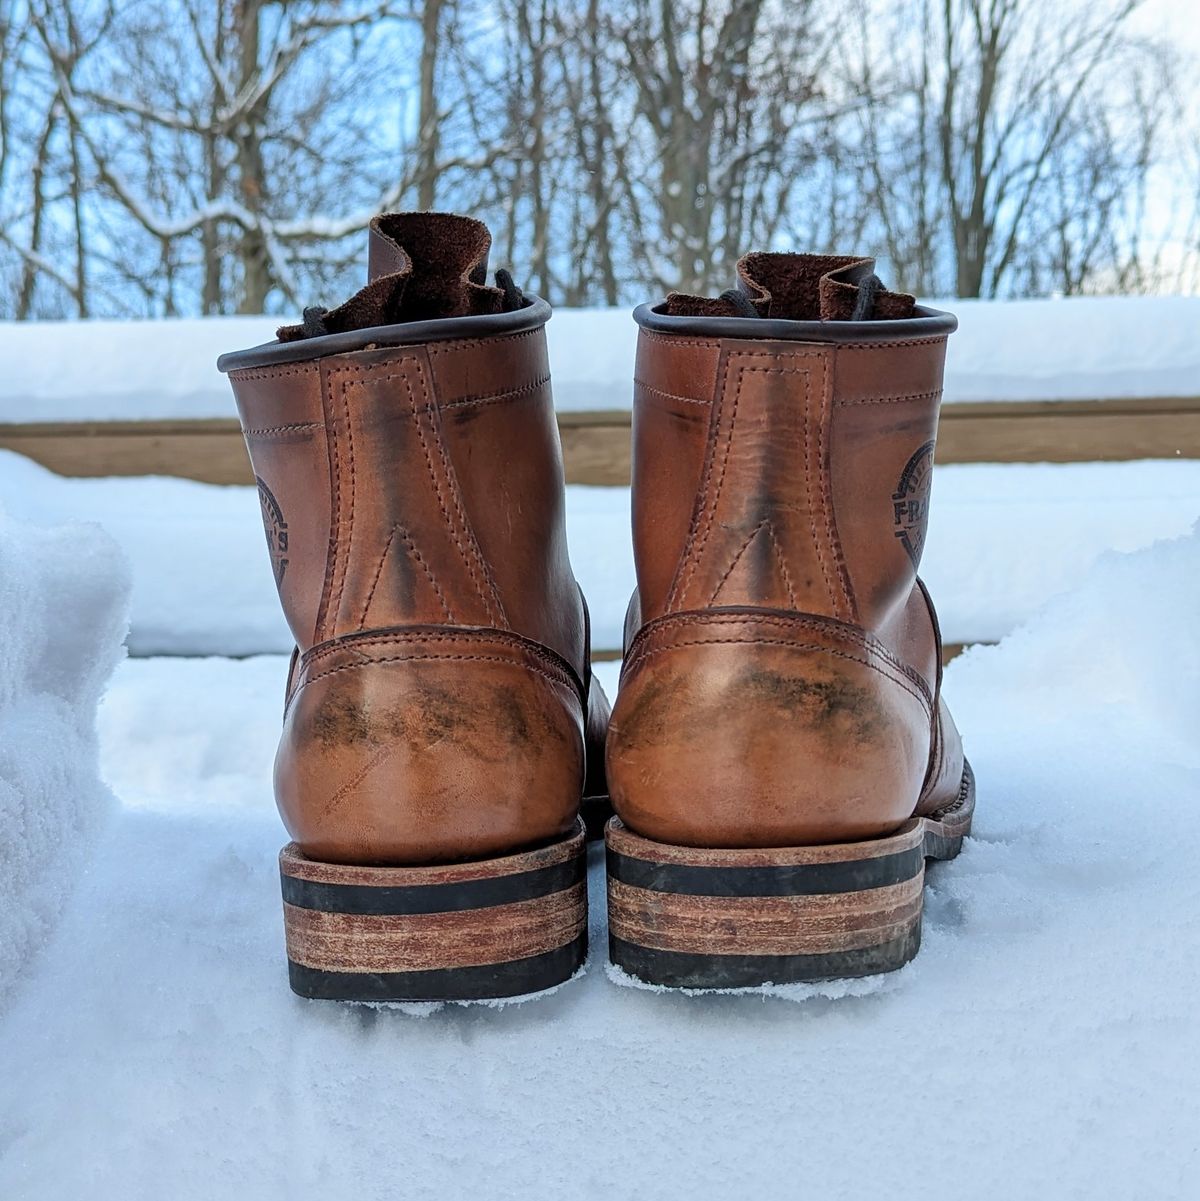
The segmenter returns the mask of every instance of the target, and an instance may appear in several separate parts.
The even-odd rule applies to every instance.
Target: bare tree
[[[445,5],[443,0],[426,0],[422,6],[418,125],[417,207],[426,210],[434,208],[438,181],[441,119],[437,88],[441,46],[441,27]]]
[[[395,203],[413,183],[416,163],[401,164],[397,147],[378,146],[371,112],[362,112],[362,102],[386,77],[388,21],[412,14],[385,0],[357,6],[316,2],[272,3],[267,0],[181,0],[170,10],[135,5],[118,11],[106,60],[82,75],[74,69],[75,52],[45,8],[37,21],[57,82],[59,104],[110,210],[118,210],[142,232],[141,250],[124,257],[124,264],[143,279],[154,275],[165,283],[201,278],[201,311],[262,312],[274,301],[294,308],[322,280],[305,252],[353,233],[373,210]],[[171,289],[161,289],[157,298],[168,311],[180,302]],[[353,71],[338,70],[339,55],[354,61]],[[73,0],[58,0],[53,9],[70,13]]]
[[[873,218],[900,282],[914,291],[988,296],[1054,287],[1078,290],[1101,264],[1110,272],[1119,249],[1110,234],[1117,213],[1128,213],[1155,159],[1167,80],[1163,47],[1134,38],[1128,22],[1143,0],[1102,0],[1077,6],[1028,0],[860,0],[855,33],[846,40],[847,86],[862,99],[855,135],[864,179],[869,179]]]
[[[730,283],[734,258],[753,246],[878,250],[892,281],[915,292],[985,295],[1153,288],[1185,279],[1170,257],[1195,267],[1200,254],[1166,253],[1162,195],[1177,196],[1170,231],[1200,228],[1195,189],[1185,190],[1184,107],[1171,99],[1172,66],[1158,45],[1133,37],[1128,20],[1141,0],[471,0],[172,0],[126,5],[113,0],[0,0],[0,306],[16,317],[283,311],[339,295],[359,281],[360,227],[380,208],[445,206],[478,214],[496,230],[496,256],[555,304],[628,303],[664,289],[711,292]]]

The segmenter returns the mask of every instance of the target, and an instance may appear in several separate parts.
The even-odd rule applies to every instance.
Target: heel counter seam
[[[323,678],[351,670],[359,670],[373,665],[411,661],[489,662],[518,667],[553,684],[570,688],[573,694],[579,696],[574,681],[563,675],[501,655],[465,654],[411,652],[403,654],[368,657],[356,662],[338,665],[313,674],[301,679],[288,702],[290,706],[299,695],[310,685]]]
[[[867,658],[816,643],[803,643],[788,639],[766,639],[725,637],[708,639],[684,640],[643,651],[638,656],[638,665],[653,656],[687,647],[721,645],[778,646],[805,652],[821,653],[861,665],[873,671],[893,683],[918,701],[926,712],[931,712],[927,697],[913,686],[906,676],[888,670]]]
[[[627,651],[622,674],[633,669],[643,658],[684,645],[702,645],[727,642],[736,644],[794,646],[798,649],[820,649],[824,644],[803,644],[794,638],[717,637],[692,639],[684,642],[671,637],[676,626],[680,635],[695,631],[699,627],[750,625],[771,627],[776,630],[800,630],[812,634],[816,633],[847,643],[886,665],[891,671],[885,671],[875,663],[829,647],[831,653],[873,668],[917,695],[932,720],[937,708],[937,700],[922,677],[867,632],[833,619],[784,613],[726,612],[689,612],[667,615],[643,626]],[[655,635],[668,638],[666,645],[656,648],[646,646]]]
[[[550,675],[571,687],[582,703],[586,703],[586,692],[582,680],[570,664],[550,648],[510,631],[469,628],[451,629],[423,626],[357,632],[337,637],[312,648],[301,656],[298,675],[302,675],[313,666],[336,654],[350,652],[362,654],[362,649],[410,644],[495,647],[499,645],[512,652],[514,657],[502,661],[524,666],[516,656],[524,654],[536,659]],[[362,663],[378,661],[367,657]]]

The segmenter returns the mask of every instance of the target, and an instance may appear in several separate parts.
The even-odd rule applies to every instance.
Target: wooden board
[[[943,408],[937,454],[939,463],[1112,461],[1145,458],[1200,458],[1200,397],[1119,401],[956,403]],[[14,450],[65,476],[90,476],[165,474],[221,484],[244,484],[252,480],[238,424],[232,419],[137,422],[0,424],[0,448]],[[629,412],[618,411],[561,414],[559,418],[568,482],[615,486],[629,482]]]

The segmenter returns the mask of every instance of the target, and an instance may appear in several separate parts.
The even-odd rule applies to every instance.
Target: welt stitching
[[[835,403],[839,407],[846,407],[858,405],[881,404],[889,404],[939,399],[942,394],[942,389],[902,395],[878,395],[840,399]]]
[[[268,427],[244,428],[242,433],[247,437],[271,437],[295,431],[325,429],[324,422],[308,421]]]
[[[800,643],[789,640],[779,640],[744,638],[716,638],[712,639],[678,641],[666,646],[649,648],[638,652],[635,656],[631,656],[627,670],[631,670],[636,664],[655,655],[686,647],[730,644],[760,646],[782,646],[797,650],[819,652],[853,662],[872,670],[894,683],[904,691],[920,702],[923,708],[930,710],[929,699],[916,691],[906,679],[884,669],[870,660],[822,645]]]
[[[322,647],[314,648],[302,656],[302,666],[306,668],[316,662],[335,654],[351,651],[361,654],[363,664],[377,661],[357,648],[365,646],[378,646],[414,641],[425,643],[446,643],[459,644],[472,641],[501,642],[512,650],[537,658],[564,679],[571,680],[570,675],[550,652],[537,645],[514,634],[499,630],[479,632],[460,630],[454,633],[415,633],[383,634],[371,637],[356,637],[352,644],[338,639]]]
[[[707,399],[688,397],[668,392],[650,385],[639,379],[635,378],[634,382],[635,386],[658,397],[677,402],[702,406],[711,406],[712,398]]]
[[[348,670],[356,670],[368,665],[406,661],[493,662],[517,667],[537,675],[552,683],[568,687],[575,693],[574,684],[565,675],[553,674],[537,666],[518,662],[504,656],[436,654],[411,653],[407,654],[373,658],[366,661],[336,666],[310,676],[299,685],[294,696],[316,680]]]

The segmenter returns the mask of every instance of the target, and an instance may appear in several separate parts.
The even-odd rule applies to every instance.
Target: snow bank
[[[1186,532],[1200,515],[1200,462],[1173,461],[1060,465],[959,465],[937,468],[932,521],[922,571],[937,601],[947,643],[997,641],[1054,595],[1074,586],[1107,550],[1130,550]],[[19,516],[42,520],[92,519],[101,523],[123,546],[133,566],[134,592],[130,649],[133,654],[252,654],[291,651],[291,639],[280,613],[262,536],[259,503],[253,490],[162,478],[66,479],[10,452],[0,452],[0,503]],[[628,488],[568,487],[568,529],[573,563],[592,610],[594,644],[598,650],[619,650],[626,604],[633,587]]]
[[[93,421],[186,418],[237,417],[227,380],[215,369],[216,358],[224,351],[273,339],[279,322],[272,318],[232,317],[147,321],[0,322],[0,359],[6,366],[0,385],[0,422]]]
[[[127,626],[128,572],[112,539],[94,527],[79,525],[37,528],[12,521],[0,511],[0,1003],[31,955],[44,943],[112,797],[99,779],[95,715],[101,692],[121,654],[121,642]]]
[[[945,378],[946,402],[1082,400],[1183,397],[1200,396],[1200,297],[1097,297],[999,302],[950,300],[930,302],[956,314],[961,325],[950,341]]]
[[[1200,297],[1111,297],[1006,302],[945,300],[929,302],[959,314],[960,330],[952,339],[946,378],[946,401],[1072,400],[1196,396],[1200,377]],[[260,316],[131,322],[0,323],[0,358],[7,366],[0,384],[0,422],[18,422],[233,417],[235,412],[229,387],[213,366],[219,353],[269,341],[281,319]],[[556,402],[564,412],[630,407],[636,328],[626,309],[557,309],[548,331]]]
[[[265,651],[291,651],[291,640],[279,608],[263,538],[260,509],[253,488],[206,485],[179,479],[148,477],[105,479],[63,478],[12,452],[0,451],[0,507],[28,520],[65,521],[85,519],[98,522],[122,547],[132,568],[133,594],[129,646],[133,654],[248,654]]]
[[[123,665],[101,711],[103,765],[124,806],[50,950],[0,1026],[0,1196],[48,1201],[85,1195],[98,1201],[422,1197],[553,1198],[888,1197],[894,1201],[1029,1198],[1182,1201],[1195,1195],[1194,1072],[1200,1052],[1197,964],[1200,960],[1200,825],[1194,818],[1200,783],[1200,636],[1195,619],[1200,540],[1195,536],[1096,563],[1078,588],[1049,605],[999,647],[974,650],[950,668],[946,685],[980,781],[976,830],[958,860],[931,869],[923,952],[914,964],[854,997],[667,997],[615,987],[604,975],[602,857],[591,862],[593,956],[587,975],[544,1000],[506,1009],[426,1007],[420,1013],[302,1001],[286,991],[275,854],[282,837],[270,800],[270,770],[287,661],[132,660]]]
[[[937,604],[946,643],[996,642],[1034,614],[1047,600],[1078,587],[1094,564],[1109,551],[1129,552],[1188,532],[1200,515],[1200,462],[1173,460],[1074,464],[951,465],[936,468],[929,531],[920,571]]]

